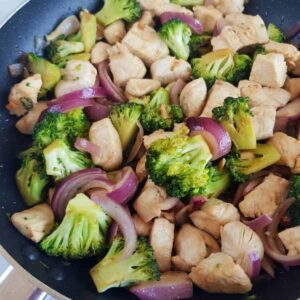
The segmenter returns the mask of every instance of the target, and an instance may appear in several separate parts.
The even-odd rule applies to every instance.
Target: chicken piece
[[[19,119],[16,123],[16,128],[23,134],[30,135],[33,133],[33,129],[36,123],[38,122],[41,112],[48,108],[47,103],[48,102],[42,101],[41,101],[34,105],[34,106],[26,115]]]
[[[42,85],[42,79],[40,74],[36,74],[23,80],[19,83],[14,85],[11,90],[8,99],[8,103],[6,106],[10,114],[20,116],[24,115],[27,112],[32,109],[37,102],[39,92]]]
[[[188,81],[191,76],[191,67],[189,63],[181,59],[175,59],[177,58],[170,56],[168,56],[158,60],[152,64],[150,69],[151,71],[152,78],[158,80],[164,85],[166,85],[179,79],[181,79],[184,81]]]
[[[171,258],[172,265],[174,266],[176,270],[182,271],[188,273],[192,270],[191,269],[192,266],[186,262],[183,258],[177,255]]]
[[[65,94],[81,89],[91,87],[95,85],[97,75],[97,71],[95,67],[91,63],[87,61],[75,60],[69,60],[65,68],[61,72],[63,76],[63,80],[59,81],[55,88],[55,94],[57,98]]]
[[[252,285],[250,280],[244,271],[238,264],[234,263],[233,259],[228,255],[224,253],[213,253],[207,258],[201,261],[196,267],[192,268],[192,271],[189,275],[195,285],[196,285],[207,292],[212,293],[240,294],[243,294],[248,292],[252,289]]]
[[[213,31],[215,27],[218,20],[223,18],[222,12],[212,6],[204,6],[201,5],[193,7],[193,9],[195,18],[199,20],[202,24],[204,28],[205,31]]]
[[[105,118],[93,123],[89,131],[89,140],[100,148],[99,155],[92,154],[92,159],[94,164],[99,166],[108,171],[117,169],[121,165],[123,158],[122,151],[122,147],[119,135],[109,118]]]
[[[222,106],[224,101],[226,97],[231,97],[235,98],[240,97],[240,90],[233,85],[227,82],[219,80],[217,80],[209,92],[207,101],[205,105],[205,107],[201,115],[203,117],[207,117],[212,118],[212,112],[213,108],[220,106]]]
[[[146,223],[157,217],[161,215],[161,203],[166,199],[167,195],[165,189],[156,185],[149,179],[148,179],[146,183],[142,192],[135,201],[133,205],[140,218]]]
[[[126,35],[126,31],[125,24],[123,20],[118,20],[109,25],[104,29],[104,37],[109,44],[113,45],[118,42],[122,42],[121,41],[124,37]]]
[[[292,173],[296,174],[300,174],[300,156],[299,156],[296,161],[295,165],[293,169],[291,169]]]
[[[98,64],[108,59],[108,48],[109,50],[111,46],[107,43],[103,42],[98,42],[93,48],[91,52],[91,62],[94,64]]]
[[[184,112],[186,117],[199,116],[202,111],[204,107],[207,94],[207,89],[206,84],[203,78],[199,78],[192,81],[187,84],[183,89],[180,95],[180,105],[182,108]]]
[[[160,38],[157,32],[151,27],[142,23],[136,22],[130,29],[122,41],[123,45],[127,46],[131,53],[142,59],[144,63],[148,66],[152,64],[156,61],[169,55],[169,51],[167,46]]]
[[[263,140],[272,137],[275,124],[276,116],[276,108],[275,108],[271,106],[260,106],[256,107],[253,107],[251,110],[253,119],[253,123],[256,139],[257,140]]]
[[[284,89],[290,93],[291,97],[290,101],[291,100],[292,101],[300,97],[300,78],[290,78],[288,76],[285,82]]]
[[[145,166],[146,160],[146,154],[141,157],[141,158],[138,162],[136,166],[136,168],[135,172],[140,182],[147,178],[148,174],[148,173]]]
[[[175,228],[174,224],[163,218],[156,218],[151,231],[150,240],[151,247],[153,248],[155,258],[156,258],[159,268],[161,272],[169,271],[171,267],[171,257],[173,246],[174,236],[174,232]]]
[[[33,207],[20,212],[14,213],[11,217],[11,221],[18,231],[26,237],[36,243],[40,242],[41,240],[51,232],[54,227],[54,216],[53,212],[51,208],[48,204],[42,203],[44,204],[39,204]]]
[[[151,144],[157,140],[165,138],[168,138],[173,136],[173,132],[167,132],[161,129],[155,131],[149,135],[145,135],[143,138],[144,145],[147,150],[151,145]]]
[[[211,235],[206,232],[202,230],[198,229],[200,233],[201,234],[205,244],[206,245],[207,255],[208,257],[211,253],[215,253],[220,252],[220,246],[216,239],[211,236]]]
[[[177,255],[185,261],[190,267],[189,272],[192,266],[196,266],[199,262],[205,258],[206,254],[206,247],[201,233],[198,229],[193,226],[189,224],[184,224],[180,229],[176,236],[174,245]]]
[[[288,251],[288,256],[292,256],[300,254],[300,226],[296,226],[296,227],[289,228],[282,231],[278,234],[278,235],[284,246]]]
[[[126,86],[125,91],[127,98],[136,97],[142,97],[150,93],[155,90],[160,88],[161,84],[160,81],[151,79],[131,79],[127,82]]]
[[[225,15],[236,13],[242,13],[244,10],[244,4],[245,0],[217,0],[215,6],[215,7]]]
[[[134,214],[132,217],[133,222],[138,236],[144,236],[146,237],[150,235],[151,228],[152,226],[152,222],[145,223],[139,216],[138,214]]]
[[[300,76],[300,56],[296,62],[296,63],[295,67],[292,69],[292,74],[297,75],[295,76]]]
[[[142,12],[142,15],[139,21],[140,24],[146,25],[152,27],[156,26],[155,25],[154,21],[153,20],[153,13],[150,11],[145,10],[145,11]]]
[[[294,45],[286,43],[281,43],[273,41],[269,41],[268,43],[263,46],[267,52],[268,53],[278,53],[283,55],[287,64],[289,70],[295,68],[297,61],[298,60],[300,56],[300,52],[298,50]]]
[[[213,237],[218,238],[220,237],[220,232],[221,226],[233,221],[240,221],[240,215],[236,207],[231,204],[217,199],[211,198],[202,206],[201,210],[193,211],[189,216],[193,223],[196,227],[205,231],[212,235]]]
[[[250,80],[257,82],[264,86],[272,88],[280,88],[284,85],[287,75],[287,67],[286,63],[282,54],[272,53],[264,55],[261,54],[257,55],[252,67],[250,76]]]
[[[272,216],[276,209],[282,201],[286,198],[288,190],[289,185],[289,181],[281,177],[274,175],[272,173],[265,177],[262,183],[257,186],[250,192],[249,192],[239,204],[239,208],[243,215],[248,218],[255,218],[265,214]]]
[[[241,96],[249,98],[249,107],[266,106],[271,106],[277,109],[286,105],[289,101],[291,97],[290,93],[282,88],[278,88],[262,87],[259,83],[252,81],[244,80],[239,82],[238,88],[240,88]]]
[[[251,45],[267,43],[269,40],[267,30],[265,26],[264,22],[260,16],[252,16],[239,13],[234,13],[226,16],[225,21],[228,25],[223,28],[221,32],[218,36],[212,38],[211,43],[213,47],[213,52],[220,49],[229,48],[236,52],[238,50]]]
[[[161,213],[161,217],[162,217],[166,219],[172,223],[175,223],[175,212],[173,211],[162,211]]]
[[[111,71],[113,75],[114,83],[118,86],[124,87],[128,81],[132,78],[143,78],[145,75],[147,70],[144,64],[140,58],[130,53],[127,47],[123,44],[118,43],[111,47],[108,51],[110,61],[109,66]]]
[[[262,260],[264,255],[264,248],[262,242],[256,232],[241,222],[237,221],[228,223],[222,228],[221,233],[221,246],[222,252],[227,254],[231,256],[235,262],[241,266],[246,273],[250,276],[252,271],[251,268],[251,261],[249,256],[253,253],[257,255],[260,260]]]
[[[281,132],[276,132],[271,139],[268,140],[268,143],[273,145],[278,151],[280,154],[280,159],[277,163],[277,164],[282,165],[289,166],[287,167],[293,168],[295,165],[297,159],[300,155],[300,142],[296,139]]]

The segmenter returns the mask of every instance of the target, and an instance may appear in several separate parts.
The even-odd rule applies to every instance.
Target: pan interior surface
[[[91,300],[136,299],[126,289],[114,289],[101,295],[97,294],[92,282],[88,275],[89,269],[96,263],[95,259],[73,262],[69,262],[49,257],[40,252],[36,246],[24,237],[10,224],[9,217],[12,213],[26,208],[16,188],[14,177],[15,172],[20,165],[16,157],[17,153],[29,146],[30,140],[17,132],[14,126],[16,119],[8,114],[5,108],[8,92],[15,81],[8,76],[7,66],[15,62],[25,52],[34,51],[34,36],[42,36],[51,31],[58,22],[70,14],[78,13],[83,6],[93,12],[100,8],[101,2],[97,0],[90,1],[74,0],[31,0],[8,21],[0,30],[0,97],[1,101],[0,118],[0,229],[0,243],[9,254],[25,269],[45,284],[72,299]],[[258,295],[257,299],[288,300],[294,300],[300,297],[300,268],[292,268],[288,273],[278,267],[276,274],[276,279],[262,282],[256,285],[250,295]],[[300,0],[270,0],[266,1],[256,0],[250,0],[245,13],[260,14],[267,24],[271,21],[282,28],[287,28],[299,20]],[[217,295],[207,294],[195,288],[193,299],[206,300],[246,299],[244,295]],[[300,41],[296,37],[295,42]]]

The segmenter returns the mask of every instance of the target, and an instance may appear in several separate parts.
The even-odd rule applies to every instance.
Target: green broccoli
[[[137,247],[134,253],[128,258],[123,260],[119,260],[120,255],[122,255],[122,251],[124,247],[124,239],[119,236],[117,236],[114,240],[106,256],[95,266],[91,269],[90,274],[98,292],[101,293],[113,287],[125,287],[142,282],[153,280],[159,280],[160,274],[158,266],[151,247],[148,243],[146,239],[142,237],[137,240]]]
[[[49,175],[54,176],[56,180],[61,179],[77,171],[89,168],[92,166],[92,162],[85,154],[79,151],[74,151],[70,149],[68,145],[67,145],[61,140],[55,140],[43,150],[45,160],[46,168],[46,173]]]
[[[48,92],[53,90],[53,89],[57,83],[61,78],[61,73],[60,69],[57,65],[53,64],[45,59],[36,55],[33,53],[29,53],[27,57],[28,63],[27,62],[27,67],[29,72],[35,74],[37,73],[41,75],[42,79],[42,86],[39,95],[39,97],[44,97]]]
[[[171,138],[165,138],[153,142],[148,150],[146,158],[146,168],[150,177],[155,184],[166,187],[168,195],[175,197],[182,197],[199,194],[208,182],[209,178],[209,168],[206,167],[212,156],[208,146],[200,134],[192,137],[188,135],[189,129],[184,125],[180,130],[175,132]]]
[[[80,28],[81,38],[84,45],[84,48],[85,52],[89,53],[95,45],[97,37],[97,21],[95,16],[91,14],[86,10],[82,10],[80,14],[81,24]]]
[[[171,0],[171,2],[179,5],[184,6],[190,7],[198,5],[202,5],[204,4],[204,0]]]
[[[295,198],[295,202],[289,207],[288,211],[288,215],[290,218],[291,222],[293,226],[297,226],[300,225],[300,175],[293,175],[290,179],[290,184],[289,189],[288,196],[291,197]]]
[[[252,116],[248,105],[248,98],[244,97],[234,98],[229,97],[224,100],[223,106],[217,107],[213,109],[213,118],[221,124],[228,132],[233,142],[237,149],[241,150],[256,149],[256,139]]]
[[[208,172],[209,179],[206,185],[202,189],[200,194],[205,196],[208,198],[216,198],[220,195],[230,186],[231,182],[231,176],[229,171],[225,169],[221,171],[216,167],[210,167],[209,170],[209,174]]]
[[[89,53],[80,53],[76,54],[72,54],[65,57],[61,58],[58,64],[57,64],[60,68],[64,68],[70,60],[74,60],[89,61],[91,57],[91,54]]]
[[[253,55],[253,61],[255,60],[258,54],[262,54],[263,55],[267,54],[267,52],[264,47],[263,45],[258,45],[257,47],[256,45]]]
[[[143,109],[143,105],[135,103],[127,103],[125,104],[115,105],[112,109],[110,114],[110,118],[114,126],[119,134],[122,145],[123,150],[126,150],[135,137],[138,131],[137,121],[138,121]]]
[[[141,15],[141,9],[137,1],[135,0],[105,0],[104,5],[100,11],[95,15],[97,19],[102,25],[107,26],[116,21],[122,19],[128,22],[132,23],[136,21]]]
[[[200,58],[195,58],[191,60],[193,77],[196,78],[204,78],[209,89],[213,85],[217,79],[227,81],[231,83],[236,84],[241,80],[248,78],[251,70],[252,60],[246,55],[234,54],[231,49],[222,49],[212,52],[208,53],[204,55]]]
[[[284,42],[285,38],[284,34],[283,33],[275,24],[271,23],[268,26],[267,30],[268,34],[270,40],[273,41],[280,43]]]
[[[66,57],[72,54],[74,54],[84,52],[84,44],[81,42],[76,42],[61,40],[57,40],[52,42],[46,47],[45,52],[47,57],[51,62],[55,64],[60,65],[62,60]]]
[[[111,221],[110,217],[105,214],[100,206],[91,200],[85,195],[81,193],[76,195],[76,197],[70,200],[66,208],[66,213],[62,221],[54,231],[44,239],[40,244],[41,249],[46,252],[50,256],[62,257],[65,259],[79,259],[91,256],[97,255],[102,252],[105,247],[105,240]]]
[[[19,190],[24,200],[28,206],[34,205],[42,201],[44,197],[44,190],[49,182],[49,178],[46,173],[45,169],[45,165],[43,155],[40,151],[34,148],[31,148],[19,155],[22,160],[22,164],[20,169],[16,173],[16,182]]]
[[[204,33],[200,35],[192,34],[192,35],[189,42],[190,54],[190,58],[193,58],[200,57],[212,51],[211,40],[212,36],[211,33],[207,32]]]
[[[36,124],[33,131],[33,142],[36,147],[40,149],[43,149],[57,139],[61,139],[62,140],[69,145],[73,145],[77,137],[83,137],[87,136],[90,124],[84,113],[81,109],[76,109],[67,113],[53,112],[47,112],[39,123]]]
[[[160,37],[166,44],[170,49],[175,56],[180,59],[187,60],[189,56],[190,52],[189,45],[189,41],[192,34],[190,27],[186,24],[182,22],[178,19],[174,19],[167,22],[160,28],[159,33]]]
[[[247,181],[252,174],[262,170],[272,165],[277,162],[280,158],[280,154],[275,147],[269,144],[257,144],[257,148],[253,150],[243,151],[240,152],[236,150],[232,151],[226,158],[226,167],[230,172],[236,182],[242,182]]]
[[[161,88],[156,91],[152,93],[150,97],[144,97],[144,103],[145,107],[140,117],[140,121],[143,128],[146,134],[149,134],[159,129],[168,130],[172,130],[175,123],[179,123],[183,121],[184,117],[183,111],[179,105],[170,104],[169,95],[167,91],[163,88]]]

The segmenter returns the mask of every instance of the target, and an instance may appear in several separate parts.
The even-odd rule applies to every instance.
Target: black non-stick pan
[[[51,31],[58,21],[73,13],[77,13],[83,7],[93,11],[100,8],[101,0],[31,0],[10,19],[0,30],[0,161],[0,242],[4,249],[27,271],[53,289],[75,300],[114,299],[136,299],[124,289],[115,289],[101,295],[97,294],[92,282],[87,272],[95,262],[94,259],[74,262],[66,262],[61,259],[50,258],[39,251],[37,247],[14,229],[9,220],[9,214],[25,209],[25,205],[18,192],[15,185],[14,174],[19,165],[16,155],[21,149],[25,149],[30,143],[29,139],[22,136],[14,129],[15,118],[9,116],[5,108],[8,92],[14,80],[9,77],[7,70],[7,65],[16,62],[22,53],[32,51],[34,47],[34,36],[42,36]],[[278,268],[275,280],[262,281],[255,286],[251,295],[256,294],[258,299],[269,300],[294,300],[300,297],[300,268],[293,268],[288,272]],[[253,14],[260,14],[267,23],[272,22],[285,29],[296,23],[300,18],[300,0],[250,0],[246,12]],[[244,296],[209,295],[196,288],[193,299],[209,300],[245,299]],[[295,43],[300,41],[296,36]]]

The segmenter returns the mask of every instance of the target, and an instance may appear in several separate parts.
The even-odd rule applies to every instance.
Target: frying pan
[[[81,261],[69,262],[49,257],[40,252],[36,246],[16,231],[9,221],[9,215],[14,212],[22,210],[26,208],[15,186],[14,174],[19,165],[16,155],[19,151],[29,146],[30,140],[17,132],[14,126],[16,120],[6,112],[5,106],[10,88],[15,81],[8,76],[7,65],[14,63],[23,52],[34,51],[33,40],[35,35],[42,36],[51,31],[60,20],[73,13],[77,13],[83,7],[87,8],[92,11],[99,9],[101,5],[100,0],[31,0],[14,15],[0,30],[0,174],[0,243],[10,256],[26,270],[51,288],[74,300],[129,299],[136,299],[126,289],[113,289],[101,295],[97,294],[88,273],[89,269],[97,262],[93,259]],[[300,267],[291,269],[288,273],[278,267],[275,280],[263,281],[255,286],[251,294],[256,294],[258,299],[287,300],[294,300],[300,297]],[[253,14],[260,14],[267,23],[272,22],[283,28],[287,28],[299,20],[300,0],[250,0],[246,12]],[[245,299],[245,296],[219,295],[206,294],[199,289],[194,289],[194,299],[203,300],[210,300]],[[300,40],[296,36],[295,43]]]

